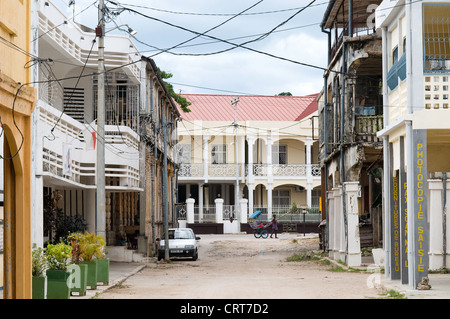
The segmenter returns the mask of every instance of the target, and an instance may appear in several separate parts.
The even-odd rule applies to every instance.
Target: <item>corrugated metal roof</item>
[[[316,98],[319,94],[313,94],[305,96],[271,96],[249,95],[221,95],[199,94],[182,94],[188,101],[192,103],[189,107],[192,112],[186,113],[180,110],[181,118],[190,121],[196,120],[211,121],[234,121],[234,108],[231,102],[239,97],[239,101],[237,105],[237,121],[243,121],[247,120],[254,121],[298,121],[310,114],[318,109]]]

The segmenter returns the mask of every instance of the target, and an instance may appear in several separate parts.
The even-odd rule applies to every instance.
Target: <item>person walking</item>
[[[272,227],[272,231],[270,237],[271,239],[273,235],[274,234],[275,234],[275,238],[279,238],[277,236],[278,225],[277,224],[276,215],[273,215],[272,221],[271,223]]]

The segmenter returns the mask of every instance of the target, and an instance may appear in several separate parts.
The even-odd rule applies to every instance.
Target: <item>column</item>
[[[437,179],[435,180],[429,180],[428,183],[429,190],[430,224],[430,235],[429,261],[430,269],[435,270],[443,267],[443,221],[443,209],[442,205],[443,201],[442,195],[443,187],[442,180]]]
[[[216,223],[223,223],[223,206],[224,200],[221,198],[217,198],[216,200],[215,198],[215,202],[216,214],[215,219]]]
[[[240,216],[238,216],[240,223],[244,223],[244,224],[248,222],[247,219],[248,214],[247,211],[247,206],[248,200],[246,199],[241,199],[240,202]]]
[[[194,207],[195,199],[191,198],[187,198],[189,199],[186,199],[186,220],[188,224],[192,224],[195,222],[194,217]]]
[[[267,189],[267,204],[268,218],[269,222],[272,218],[272,183],[269,183]]]
[[[208,167],[209,163],[208,152],[208,144],[209,136],[207,135],[203,135],[203,140],[202,138],[203,144],[202,143],[203,149],[203,155],[202,157],[204,172],[203,171],[204,177],[204,182],[207,183],[208,181]]]
[[[253,215],[254,205],[254,185],[255,184],[251,183],[249,184],[248,185],[248,216],[249,218],[252,213]]]
[[[308,208],[310,208],[312,204],[312,182],[311,161],[311,155],[312,137],[308,136],[306,142],[306,166],[307,186],[307,204]]]
[[[328,191],[328,222],[327,226],[328,230],[328,256],[332,258],[334,257],[335,245],[335,240],[334,235],[335,231],[334,229],[335,221],[334,216],[335,218],[334,205],[334,192],[332,191]]]
[[[340,196],[340,187],[335,187],[334,189],[333,187],[334,207],[334,227],[333,225],[334,231],[334,241],[335,245],[333,246],[335,247],[333,257],[336,261],[340,259],[341,236],[341,219],[342,215],[341,208],[341,204],[342,202]]]
[[[361,191],[360,187],[359,182],[344,182],[346,200],[347,220],[348,248],[347,263],[348,267],[361,266],[361,251],[360,244],[358,206],[358,199],[361,195]]]
[[[199,210],[198,214],[199,214],[198,218],[198,222],[202,222],[203,218],[203,207],[204,203],[203,198],[203,191],[204,187],[202,186],[205,184],[199,184],[198,189],[199,189],[198,193],[199,199]]]
[[[268,220],[272,220],[272,187],[273,183],[272,164],[272,136],[268,134],[267,139],[267,179],[268,183],[267,190],[267,204],[268,216]]]

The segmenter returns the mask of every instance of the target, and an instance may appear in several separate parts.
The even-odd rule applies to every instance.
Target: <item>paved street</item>
[[[380,290],[368,287],[367,282],[370,274],[363,272],[341,272],[331,271],[335,264],[327,265],[313,261],[289,262],[285,259],[296,253],[318,250],[318,237],[284,233],[279,235],[279,239],[256,239],[251,235],[201,235],[199,257],[198,261],[184,260],[176,260],[169,263],[149,262],[142,270],[131,276],[120,284],[97,295],[101,299],[220,299],[252,299],[256,298],[279,299],[351,299],[380,298]]]

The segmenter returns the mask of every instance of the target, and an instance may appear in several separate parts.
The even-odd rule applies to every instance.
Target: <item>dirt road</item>
[[[290,234],[284,233],[278,235],[279,239],[256,239],[251,235],[200,235],[199,248],[199,257],[198,261],[184,260],[177,260],[170,263],[161,263],[151,262],[140,272],[129,278],[120,286],[110,289],[99,295],[100,299],[175,299],[246,299],[250,298],[283,299],[347,299],[380,298],[380,291],[367,285],[368,273],[334,272],[330,270],[334,265],[327,265],[314,261],[288,262],[286,258],[296,253],[318,250],[318,238],[305,237],[301,234]]]

